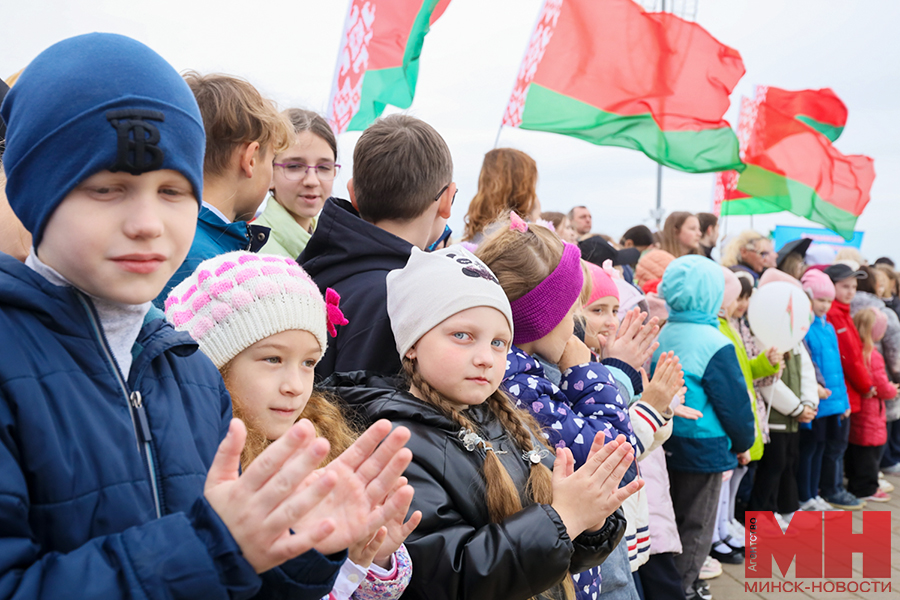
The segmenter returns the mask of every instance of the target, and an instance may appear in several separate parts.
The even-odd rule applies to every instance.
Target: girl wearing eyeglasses
[[[293,144],[285,151],[275,156],[272,185],[265,210],[254,223],[271,228],[269,240],[260,252],[281,255],[296,259],[306,246],[316,226],[317,216],[332,191],[334,180],[341,166],[336,164],[337,152],[336,139],[326,120],[315,112],[293,108],[284,113],[291,122],[296,133]]]

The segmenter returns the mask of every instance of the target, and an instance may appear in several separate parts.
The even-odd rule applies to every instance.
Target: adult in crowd
[[[577,243],[578,236],[567,215],[560,212],[552,211],[541,213],[541,220],[552,224],[555,232],[564,242],[571,243]]]
[[[702,235],[699,219],[691,213],[682,211],[670,213],[666,220],[663,229],[661,247],[676,258],[687,255],[700,254],[700,242]]]
[[[630,283],[633,279],[635,266],[640,258],[640,253],[636,248],[618,249],[600,235],[592,235],[578,242],[582,258],[587,261],[601,267],[606,260],[611,260],[614,267],[621,267],[623,279]]]
[[[722,265],[729,268],[738,267],[734,271],[742,270],[751,274],[756,282],[766,267],[765,263],[768,259],[771,252],[766,249],[765,238],[755,230],[745,230],[727,244],[722,254]]]
[[[712,259],[712,251],[715,247],[718,239],[719,228],[718,227],[718,217],[711,213],[697,213],[701,232],[700,247],[703,254]]]
[[[510,148],[496,148],[485,154],[479,178],[477,192],[471,201],[465,219],[464,240],[479,245],[486,233],[485,229],[496,219],[513,211],[527,221],[534,221],[541,217],[541,209],[536,190],[538,174],[534,159],[524,152]]]
[[[576,231],[580,240],[586,239],[586,237],[590,235],[592,228],[592,216],[589,209],[585,206],[576,206],[569,211],[568,217]]]
[[[778,251],[775,264],[776,268],[786,273],[799,280],[803,275],[807,267],[805,260],[806,254],[812,240],[808,239],[799,239],[788,242]]]
[[[640,251],[642,255],[654,247],[655,243],[652,231],[646,225],[637,225],[627,230],[623,235],[620,241],[620,245],[624,248],[636,248]]]

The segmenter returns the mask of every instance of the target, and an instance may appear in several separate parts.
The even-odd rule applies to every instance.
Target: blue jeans
[[[640,600],[638,595],[632,575],[628,553],[627,545],[624,538],[602,564],[600,568],[602,579],[600,598],[612,600]]]
[[[823,418],[826,428],[826,437],[821,469],[820,484],[821,495],[826,499],[833,496],[843,489],[843,457],[846,451],[848,444],[850,419],[838,414]]]

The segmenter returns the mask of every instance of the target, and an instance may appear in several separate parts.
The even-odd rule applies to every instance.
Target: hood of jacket
[[[333,286],[337,283],[360,273],[398,269],[405,267],[413,246],[408,242],[363,220],[349,201],[331,197],[325,204],[313,234],[299,259],[300,264],[322,289]]]
[[[724,298],[724,278],[720,266],[704,256],[696,255],[687,255],[675,260],[666,268],[660,289],[669,309],[669,320],[679,320],[689,322],[706,323],[718,328],[717,314]]]

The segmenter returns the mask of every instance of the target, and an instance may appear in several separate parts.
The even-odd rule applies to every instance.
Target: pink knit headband
[[[514,344],[528,343],[544,337],[560,323],[572,307],[581,292],[583,284],[583,274],[580,262],[581,252],[575,244],[564,243],[564,250],[558,266],[537,286],[519,299],[511,302],[511,306],[515,330]]]

